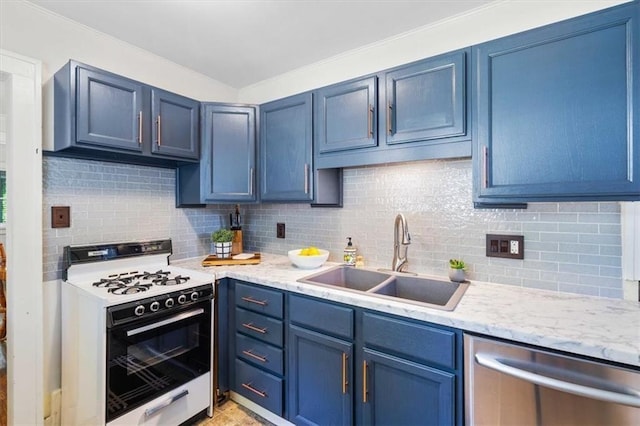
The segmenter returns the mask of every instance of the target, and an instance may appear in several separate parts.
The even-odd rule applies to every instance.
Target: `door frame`
[[[5,97],[10,99],[10,112],[7,123],[7,219],[6,237],[7,267],[7,368],[8,424],[20,424],[43,425],[43,392],[43,331],[42,186],[42,62],[0,49],[0,77],[9,79]]]

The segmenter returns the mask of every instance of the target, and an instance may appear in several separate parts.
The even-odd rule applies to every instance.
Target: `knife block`
[[[232,242],[232,246],[231,253],[234,254],[239,254],[243,252],[243,245],[242,230],[232,230],[234,234],[234,236]]]

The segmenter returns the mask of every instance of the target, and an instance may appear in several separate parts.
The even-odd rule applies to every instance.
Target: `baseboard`
[[[255,413],[274,424],[280,426],[295,426],[294,424],[289,422],[285,419],[280,417],[273,413],[258,405],[246,398],[230,390],[230,398],[237,403]]]

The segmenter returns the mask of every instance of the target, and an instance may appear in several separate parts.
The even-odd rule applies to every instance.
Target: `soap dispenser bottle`
[[[356,262],[356,249],[353,245],[351,239],[351,237],[347,237],[348,241],[347,245],[344,250],[344,254],[343,258],[345,265],[352,266],[354,266]]]

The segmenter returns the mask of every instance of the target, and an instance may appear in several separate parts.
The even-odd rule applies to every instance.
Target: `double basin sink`
[[[345,266],[338,266],[333,268],[304,277],[298,280],[303,283],[342,288],[348,290],[377,296],[398,301],[403,301],[431,308],[453,311],[469,286],[468,282],[461,283],[432,279],[424,277],[392,272],[382,272]]]

